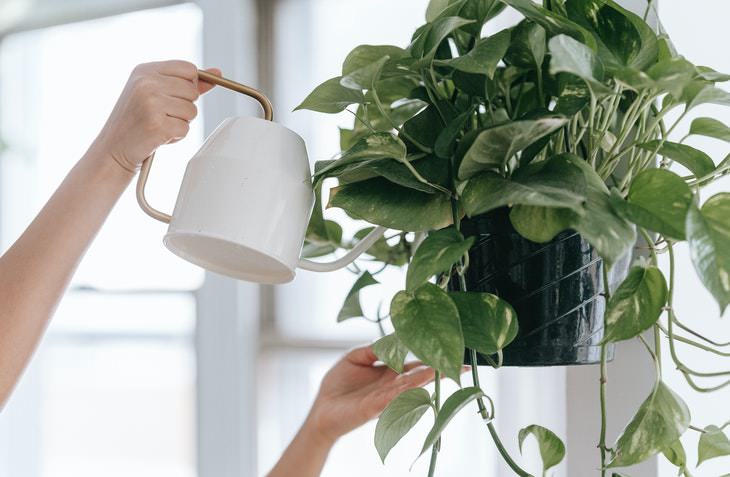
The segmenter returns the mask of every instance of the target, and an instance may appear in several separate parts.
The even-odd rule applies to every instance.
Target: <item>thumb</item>
[[[207,92],[212,89],[215,85],[202,80],[198,82],[198,90],[201,95]],[[216,76],[222,76],[221,70],[217,68],[209,68],[204,70]]]

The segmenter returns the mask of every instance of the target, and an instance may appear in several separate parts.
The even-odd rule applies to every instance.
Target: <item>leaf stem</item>
[[[441,445],[441,438],[439,437],[434,444],[432,448],[430,462],[429,466],[428,477],[434,477],[438,455]],[[440,410],[441,386],[441,378],[440,373],[437,369],[435,372],[435,378],[434,385],[435,383],[434,396],[434,407],[437,417]]]
[[[607,374],[607,344],[601,344],[600,367],[600,386],[599,391],[600,397],[601,419],[599,442],[598,446],[600,450],[601,464],[601,477],[606,477],[607,455],[607,447],[606,443],[607,427],[607,413],[606,396]],[[605,302],[608,303],[610,296],[610,290],[608,272],[608,268],[604,262],[602,268],[604,286]]]

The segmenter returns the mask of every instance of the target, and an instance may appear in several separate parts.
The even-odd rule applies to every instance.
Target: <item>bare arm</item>
[[[422,386],[433,380],[434,371],[418,362],[406,363],[403,375],[399,374],[386,367],[376,364],[377,358],[370,346],[355,349],[349,353],[331,369],[325,377],[309,416],[268,477],[318,477],[321,473],[328,455],[337,439],[379,415],[392,399],[407,389]]]
[[[5,403],[37,344],[82,257],[118,199],[132,179],[141,163],[160,145],[178,140],[188,133],[188,123],[197,113],[194,101],[212,85],[197,82],[197,71],[194,65],[179,60],[141,65],[135,69],[108,121],[88,151],[70,172],[42,210],[22,235],[0,259],[0,408]]]

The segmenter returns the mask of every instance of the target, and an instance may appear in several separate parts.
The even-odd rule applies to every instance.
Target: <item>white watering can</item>
[[[154,154],[143,163],[137,185],[137,198],[142,210],[153,218],[170,225],[163,240],[166,247],[176,255],[208,270],[238,279],[269,284],[285,283],[294,279],[296,267],[311,271],[326,272],[345,267],[383,236],[385,227],[377,227],[344,256],[332,262],[322,263],[299,259],[315,198],[312,187],[309,162],[304,141],[298,134],[272,121],[272,104],[260,91],[204,71],[198,71],[199,79],[248,95],[257,100],[263,108],[265,119],[246,117],[234,117],[224,120],[208,137],[200,149],[188,163],[172,216],[152,208],[145,199],[145,187],[153,160]]]

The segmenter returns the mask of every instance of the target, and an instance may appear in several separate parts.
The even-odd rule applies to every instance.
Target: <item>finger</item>
[[[162,76],[161,81],[161,87],[165,95],[190,101],[198,100],[199,94],[197,83],[183,78]]]
[[[414,368],[425,365],[424,364],[424,363],[420,361],[412,361],[404,364],[403,369],[404,373]]]
[[[168,117],[168,118],[165,124],[165,130],[167,134],[167,143],[170,144],[178,141],[184,138],[187,134],[189,130],[190,125],[187,121],[172,117]]]
[[[215,85],[202,80],[200,80],[197,85],[198,91],[200,95],[204,94],[213,88]],[[204,70],[216,76],[222,76],[221,70],[217,68],[209,68]]]
[[[371,345],[368,345],[355,348],[348,352],[344,359],[354,364],[364,366],[370,366],[374,364],[378,359],[373,350]]]
[[[419,366],[399,376],[395,383],[399,389],[408,389],[422,386],[434,380],[435,378],[435,371],[431,368],[427,366]]]
[[[168,116],[188,122],[193,120],[197,115],[197,107],[190,101],[177,98],[167,98],[164,105],[165,111]]]
[[[172,60],[156,63],[156,69],[161,75],[182,78],[191,81],[195,81],[198,76],[197,68],[194,64],[187,61],[179,60]]]

